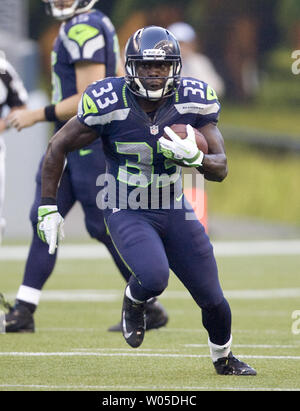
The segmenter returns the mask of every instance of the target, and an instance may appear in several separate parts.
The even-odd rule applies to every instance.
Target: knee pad
[[[151,271],[147,272],[147,271],[146,267],[142,278],[139,277],[141,286],[145,289],[151,292],[157,296],[159,295],[167,288],[168,284],[169,274],[169,270],[160,269],[156,269],[155,272]]]
[[[144,285],[140,284],[136,277],[132,276],[131,277],[129,281],[129,284],[132,296],[136,299],[140,301],[145,301],[151,298],[159,296],[164,290],[166,288],[158,289],[147,289]]]

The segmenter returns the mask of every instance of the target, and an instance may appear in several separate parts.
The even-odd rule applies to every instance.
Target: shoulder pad
[[[88,12],[85,20],[79,19],[80,16],[76,16],[68,22],[62,25],[60,29],[59,36],[73,61],[84,59],[91,59],[96,51],[102,49],[105,45],[105,39],[103,33],[100,19],[95,19],[88,18],[89,14]]]
[[[69,39],[75,42],[81,47],[85,44],[84,43],[98,35],[100,31],[97,28],[87,24],[78,24],[76,25],[71,27],[68,31],[67,35]]]
[[[211,101],[219,101],[216,92],[206,83],[202,81],[195,78],[187,77],[182,77],[179,89],[179,99],[194,101],[204,102]]]
[[[209,114],[218,113],[220,109],[220,105],[215,91],[206,83],[197,79],[193,78],[183,77],[176,97],[175,108],[182,114],[186,114],[191,113],[204,115]]]
[[[79,104],[78,112],[78,116],[81,121],[90,126],[95,125],[104,125],[115,120],[124,120],[128,115],[130,110],[126,100],[124,91],[126,84],[123,77],[110,77],[103,80],[92,83],[85,91]]]

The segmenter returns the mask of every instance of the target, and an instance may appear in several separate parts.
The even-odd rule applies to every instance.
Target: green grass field
[[[110,260],[60,260],[45,289],[39,308],[36,313],[36,334],[0,334],[0,391],[135,391],[268,390],[300,390],[300,335],[292,332],[292,312],[300,309],[299,299],[300,285],[299,269],[300,255],[276,256],[217,257],[223,289],[231,305],[233,316],[233,353],[257,369],[258,375],[254,377],[217,376],[210,360],[207,344],[207,335],[202,326],[200,311],[173,274],[171,274],[169,286],[160,299],[168,311],[170,320],[166,328],[147,332],[142,346],[138,349],[131,349],[120,334],[106,332],[109,326],[119,321],[123,286],[116,269]],[[22,279],[23,261],[2,261],[0,265],[1,290],[12,300]],[[58,292],[66,291],[62,297],[69,299],[61,302]]]

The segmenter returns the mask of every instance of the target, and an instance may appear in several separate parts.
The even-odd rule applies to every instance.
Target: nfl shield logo
[[[150,126],[150,133],[153,135],[157,135],[159,132],[159,127],[156,125],[152,125],[154,126]]]

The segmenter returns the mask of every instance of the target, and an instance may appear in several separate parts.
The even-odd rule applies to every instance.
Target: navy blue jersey
[[[119,57],[119,51],[118,40],[115,29],[109,18],[100,11],[96,10],[90,12],[81,14],[74,17],[61,25],[58,36],[55,41],[52,53],[52,104],[56,104],[61,101],[77,93],[76,82],[75,64],[82,61],[86,61],[105,64],[106,68],[106,76],[115,76]],[[62,124],[58,123],[56,128]]]
[[[79,106],[78,117],[79,121],[95,130],[102,138],[107,164],[107,173],[117,182],[116,197],[107,202],[109,207],[126,208],[135,195],[140,197],[138,203],[141,208],[148,208],[150,199],[152,208],[157,208],[155,197],[162,187],[169,187],[171,192],[177,195],[182,192],[181,179],[181,168],[165,158],[161,152],[158,140],[163,134],[164,127],[176,124],[190,124],[197,129],[211,122],[218,122],[220,107],[216,94],[207,84],[192,78],[182,78],[179,90],[173,96],[166,98],[153,117],[148,116],[140,107],[135,97],[128,89],[123,77],[118,78],[108,78],[90,85],[83,95]]]

